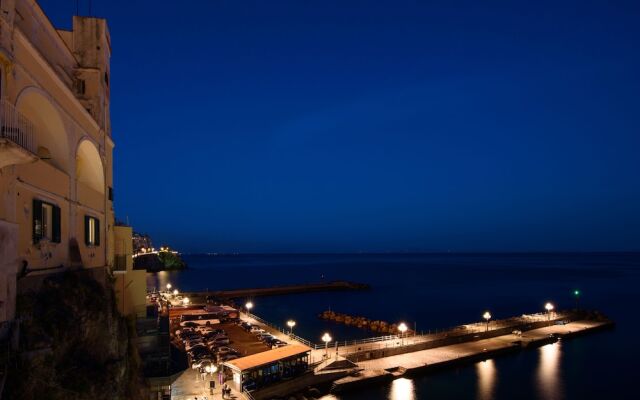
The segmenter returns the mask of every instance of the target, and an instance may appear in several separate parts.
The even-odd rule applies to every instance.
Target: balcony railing
[[[33,154],[37,154],[37,148],[35,128],[32,122],[25,116],[15,109],[12,104],[4,100],[0,100],[0,137],[13,142]]]

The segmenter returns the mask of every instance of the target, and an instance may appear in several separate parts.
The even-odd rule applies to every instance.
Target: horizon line
[[[518,254],[635,254],[640,253],[640,250],[600,250],[592,251],[570,250],[533,250],[529,251],[383,251],[339,252],[244,252],[212,251],[182,252],[179,254],[188,255],[454,255],[511,254],[517,255]]]

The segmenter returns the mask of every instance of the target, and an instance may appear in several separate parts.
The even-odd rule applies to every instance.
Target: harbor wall
[[[440,338],[402,346],[402,339],[397,339],[397,346],[393,347],[385,347],[377,349],[368,347],[363,345],[362,350],[347,354],[340,354],[351,361],[357,362],[396,355],[414,352],[439,347],[491,338],[510,334],[515,330],[525,331],[540,328],[554,324],[556,321],[552,320],[550,321],[540,321],[530,322],[521,326],[512,326],[490,330],[485,332],[474,332],[466,334],[451,336],[447,336]],[[561,320],[568,320],[568,318],[564,318]],[[405,338],[406,341],[412,338]]]

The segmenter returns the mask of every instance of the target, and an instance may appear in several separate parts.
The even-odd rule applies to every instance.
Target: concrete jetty
[[[579,320],[557,325],[551,325],[526,331],[521,334],[509,334],[473,341],[469,341],[456,344],[358,362],[358,367],[362,369],[359,373],[339,379],[335,381],[332,390],[336,392],[353,389],[375,382],[393,379],[400,376],[431,371],[478,361],[497,356],[505,353],[517,351],[527,347],[538,346],[554,342],[562,338],[568,338],[596,330],[610,327],[614,324],[610,321]]]
[[[331,391],[337,392],[355,389],[368,385],[383,383],[400,377],[454,367],[495,357],[500,355],[546,344],[599,330],[613,327],[614,323],[598,313],[570,311],[550,314],[538,314],[524,315],[494,322],[490,329],[483,323],[471,323],[435,333],[402,338],[397,335],[373,339],[383,339],[374,341],[364,340],[339,345],[329,344],[327,349],[322,345],[304,342],[312,348],[310,359],[314,368],[302,379],[292,379],[252,393],[257,400],[286,396],[312,386],[322,386],[332,382]],[[293,343],[304,339],[284,333],[247,314],[242,314],[242,319],[262,327],[282,340]],[[339,360],[348,360],[353,367],[339,369],[325,368]]]
[[[261,288],[253,288],[218,291],[188,292],[182,294],[192,298],[205,297],[210,296],[221,299],[241,298],[265,296],[282,295],[311,292],[332,291],[355,290],[364,290],[369,289],[369,285],[361,283],[357,283],[348,281],[332,281],[330,282],[300,284],[281,286],[276,286]]]

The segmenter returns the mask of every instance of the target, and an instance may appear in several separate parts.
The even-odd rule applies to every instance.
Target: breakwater
[[[348,314],[335,312],[336,311],[326,310],[317,317],[322,319],[344,324],[348,326],[355,326],[361,329],[368,330],[372,332],[379,333],[395,334],[398,333],[398,324],[389,322],[382,320],[375,320],[360,316],[353,316]],[[414,334],[413,330],[407,329],[403,334],[409,336]]]
[[[327,291],[362,290],[369,289],[369,285],[361,283],[346,281],[333,281],[329,282],[301,284],[279,286],[275,286],[260,288],[252,288],[217,291],[187,292],[183,294],[191,298],[206,297],[208,296],[219,299],[244,298],[249,298],[263,296],[285,295],[290,294]]]

